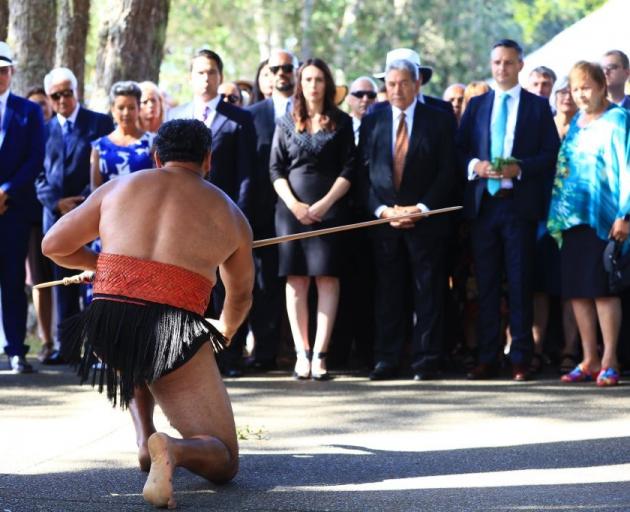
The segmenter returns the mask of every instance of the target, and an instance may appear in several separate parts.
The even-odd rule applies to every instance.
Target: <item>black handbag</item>
[[[608,274],[609,284],[609,288],[612,293],[617,294],[630,287],[630,250],[627,254],[622,254],[622,244],[614,240],[610,240],[605,249],[603,255],[603,265]]]

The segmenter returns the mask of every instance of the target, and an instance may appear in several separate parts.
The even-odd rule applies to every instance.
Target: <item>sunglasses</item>
[[[68,98],[74,96],[74,91],[70,89],[65,90],[50,94],[50,98],[54,101],[59,101],[61,97],[66,98]]]
[[[620,65],[616,64],[610,64],[602,67],[605,72],[614,71],[615,71],[621,67]]]
[[[278,71],[281,70],[285,73],[289,74],[293,72],[294,68],[293,64],[282,64],[284,65],[270,66],[269,65],[269,69],[273,74],[277,74]]]
[[[237,95],[223,95],[223,96],[228,102],[232,104],[236,104],[239,103],[240,99],[241,98]]]
[[[362,99],[365,95],[369,99],[375,99],[377,95],[377,93],[373,91],[358,90],[360,91],[356,91],[349,93],[353,96],[359,99]]]

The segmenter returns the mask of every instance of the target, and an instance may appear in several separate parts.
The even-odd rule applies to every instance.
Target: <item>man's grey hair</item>
[[[69,69],[64,67],[59,67],[51,70],[44,78],[44,88],[47,95],[50,94],[50,91],[54,83],[57,83],[63,81],[69,81],[71,84],[71,86],[76,98],[78,86],[78,82],[76,77],[73,72]]]
[[[360,81],[365,81],[369,82],[374,92],[378,92],[378,86],[377,84],[371,77],[367,76],[360,76],[353,81],[351,85],[350,90],[351,92],[353,89],[354,85]]]
[[[530,76],[535,73],[543,76],[550,79],[554,83],[557,79],[555,72],[550,68],[546,66],[541,65],[531,70],[530,74],[528,75]]]
[[[272,49],[269,55],[269,61],[274,56],[282,53],[290,55],[292,59],[292,65],[293,65],[296,72],[299,67],[299,61],[297,57],[290,51],[282,48]]]
[[[411,78],[415,81],[419,80],[419,71],[417,66],[413,63],[407,60],[399,59],[400,60],[395,60],[389,63],[388,64],[385,70],[385,78],[391,70],[404,70],[408,71]]]

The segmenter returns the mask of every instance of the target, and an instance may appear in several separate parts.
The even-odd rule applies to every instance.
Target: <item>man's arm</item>
[[[219,330],[229,339],[234,335],[239,327],[245,320],[251,306],[254,280],[254,267],[252,253],[252,232],[244,217],[237,220],[239,243],[237,248],[220,266],[220,273],[225,289],[225,299],[222,312],[219,321]]]
[[[45,236],[42,242],[42,253],[51,259],[57,264],[63,267],[87,270],[96,270],[97,254],[84,246],[99,236],[100,211],[102,200],[109,189],[116,184],[114,180],[105,184],[87,198],[85,202],[62,217],[59,221],[55,223]]]

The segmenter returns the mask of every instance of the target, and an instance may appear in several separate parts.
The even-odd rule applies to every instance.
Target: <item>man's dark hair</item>
[[[40,86],[37,86],[30,88],[25,96],[27,99],[35,95],[40,95],[47,96],[47,95],[44,88]]]
[[[628,69],[630,66],[629,58],[628,57],[623,51],[619,50],[610,50],[605,53],[604,56],[615,56],[619,58],[623,69]]]
[[[530,72],[530,75],[534,73],[538,74],[550,79],[554,84],[557,79],[556,75],[554,71],[548,67],[544,66],[539,66],[535,68]]]
[[[514,49],[517,53],[520,60],[524,59],[523,58],[523,50],[521,46],[515,41],[510,39],[501,39],[494,43],[492,50],[498,47],[504,47]]]
[[[165,123],[160,127],[154,140],[153,147],[157,156],[163,164],[172,161],[202,163],[207,153],[211,149],[212,139],[212,135],[210,131],[201,121],[193,119],[176,119]]]
[[[193,60],[199,57],[204,57],[209,60],[213,60],[216,64],[221,75],[223,74],[223,64],[222,60],[219,55],[215,52],[205,48],[197,50],[193,56]]]

